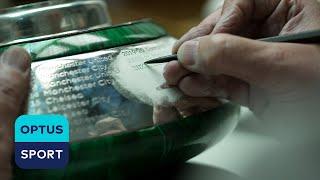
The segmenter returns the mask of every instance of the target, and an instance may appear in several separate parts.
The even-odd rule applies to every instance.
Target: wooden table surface
[[[110,13],[114,24],[120,23],[143,18],[152,18],[158,23],[164,26],[171,35],[178,37],[182,35],[192,27],[198,24],[201,20],[201,11],[205,0],[188,1],[184,0],[107,0],[109,7]]]
[[[180,37],[182,35],[192,27],[198,24],[201,20],[201,11],[203,7],[205,0],[188,1],[184,0],[106,0],[109,6],[109,10],[114,24],[126,22],[143,18],[152,18],[158,23],[164,26],[170,34],[176,37]],[[18,5],[40,1],[38,0],[4,0],[11,4],[11,6]],[[4,4],[1,6],[8,6]]]

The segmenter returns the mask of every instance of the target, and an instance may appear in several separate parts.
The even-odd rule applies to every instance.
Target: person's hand
[[[164,76],[169,86],[178,86],[187,96],[201,98],[207,97],[212,98],[216,97],[227,99],[231,101],[248,107],[257,115],[263,119],[278,121],[278,127],[298,127],[302,124],[290,120],[308,118],[313,107],[311,102],[317,102],[319,93],[320,61],[320,46],[283,43],[272,43],[262,42],[241,37],[221,33],[228,33],[257,38],[298,32],[316,29],[320,29],[320,6],[316,0],[302,0],[298,1],[278,0],[227,0],[222,9],[214,13],[180,39],[173,48],[173,52],[178,51],[179,62],[169,62],[164,69]],[[307,113],[302,113],[303,109]]]
[[[30,80],[29,82],[30,66],[30,58],[27,52],[21,48],[15,47],[11,48],[3,53],[0,59],[0,179],[5,180],[11,179],[11,160],[13,148],[13,126],[16,118],[25,110],[24,107],[28,94]]]
[[[187,117],[194,114],[207,111],[215,107],[217,107],[222,104],[215,98],[211,98],[205,97],[204,98],[192,97],[184,96],[186,97],[183,97],[178,101],[173,104],[167,105],[158,105],[154,106],[153,111],[153,120],[154,124],[161,124],[169,122],[176,120],[178,116]]]
[[[177,41],[173,48],[173,53],[176,53],[182,44],[187,41],[211,34],[225,33],[243,36],[253,38],[258,38],[302,32],[308,30],[319,29],[320,6],[317,0],[225,0],[223,7],[219,9],[206,18],[198,25],[194,27]]]

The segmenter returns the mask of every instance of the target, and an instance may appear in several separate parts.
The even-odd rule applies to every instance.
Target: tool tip
[[[144,64],[148,65],[151,64],[156,63],[158,62],[154,60],[151,60],[144,62]]]

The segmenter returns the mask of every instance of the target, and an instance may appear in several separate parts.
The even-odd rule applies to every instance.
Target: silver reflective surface
[[[105,2],[101,0],[92,0],[72,1],[61,0],[57,1],[48,1],[36,3],[0,10],[0,43],[6,43],[14,40],[47,35],[82,29],[92,28],[96,26],[102,26],[111,25],[111,21],[107,10],[107,6]]]
[[[170,54],[172,45],[176,40],[171,37],[163,37],[158,39],[142,43],[129,45],[100,51],[32,63],[32,90],[29,101],[29,107],[28,114],[62,114],[69,118],[70,126],[70,136],[72,141],[76,140],[87,139],[92,137],[108,135],[125,131],[129,131],[139,129],[153,125],[153,107],[145,103],[135,99],[129,94],[124,91],[117,85],[119,74],[129,78],[133,74],[129,74],[126,70],[121,67],[115,67],[112,65],[118,62],[128,63],[128,69],[133,69],[139,72],[145,68],[144,62],[154,57],[158,57]],[[134,78],[132,80],[135,86],[149,86],[151,85]]]

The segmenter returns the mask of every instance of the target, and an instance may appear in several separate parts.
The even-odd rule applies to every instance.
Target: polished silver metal
[[[128,73],[130,69],[134,69],[143,62],[153,57],[160,57],[171,53],[171,49],[176,39],[170,36],[166,36],[157,39],[136,44],[126,45],[99,51],[52,59],[45,61],[33,62],[31,66],[32,70],[31,74],[33,81],[28,104],[28,114],[62,114],[68,117],[70,125],[70,140],[74,141],[87,139],[98,136],[109,135],[126,131],[132,131],[149,127],[153,125],[153,111],[152,102],[147,102],[153,97],[139,97],[131,90],[127,89],[126,81],[119,78]],[[133,82],[137,86],[143,84],[147,87],[152,85],[142,82],[140,84],[137,80]],[[67,45],[72,46],[73,41],[67,41]],[[157,68],[163,69],[164,64]],[[129,69],[123,66],[129,64]],[[52,51],[52,48],[47,48],[48,51]],[[94,38],[92,35],[87,38]],[[169,112],[167,116],[171,116]],[[155,65],[152,69],[155,70]]]
[[[6,9],[0,10],[0,43],[2,44],[20,39],[56,34],[76,30],[94,28],[98,26],[106,26],[111,25],[111,20],[108,11],[106,2],[102,0],[59,0],[55,1],[48,1],[24,5]]]

